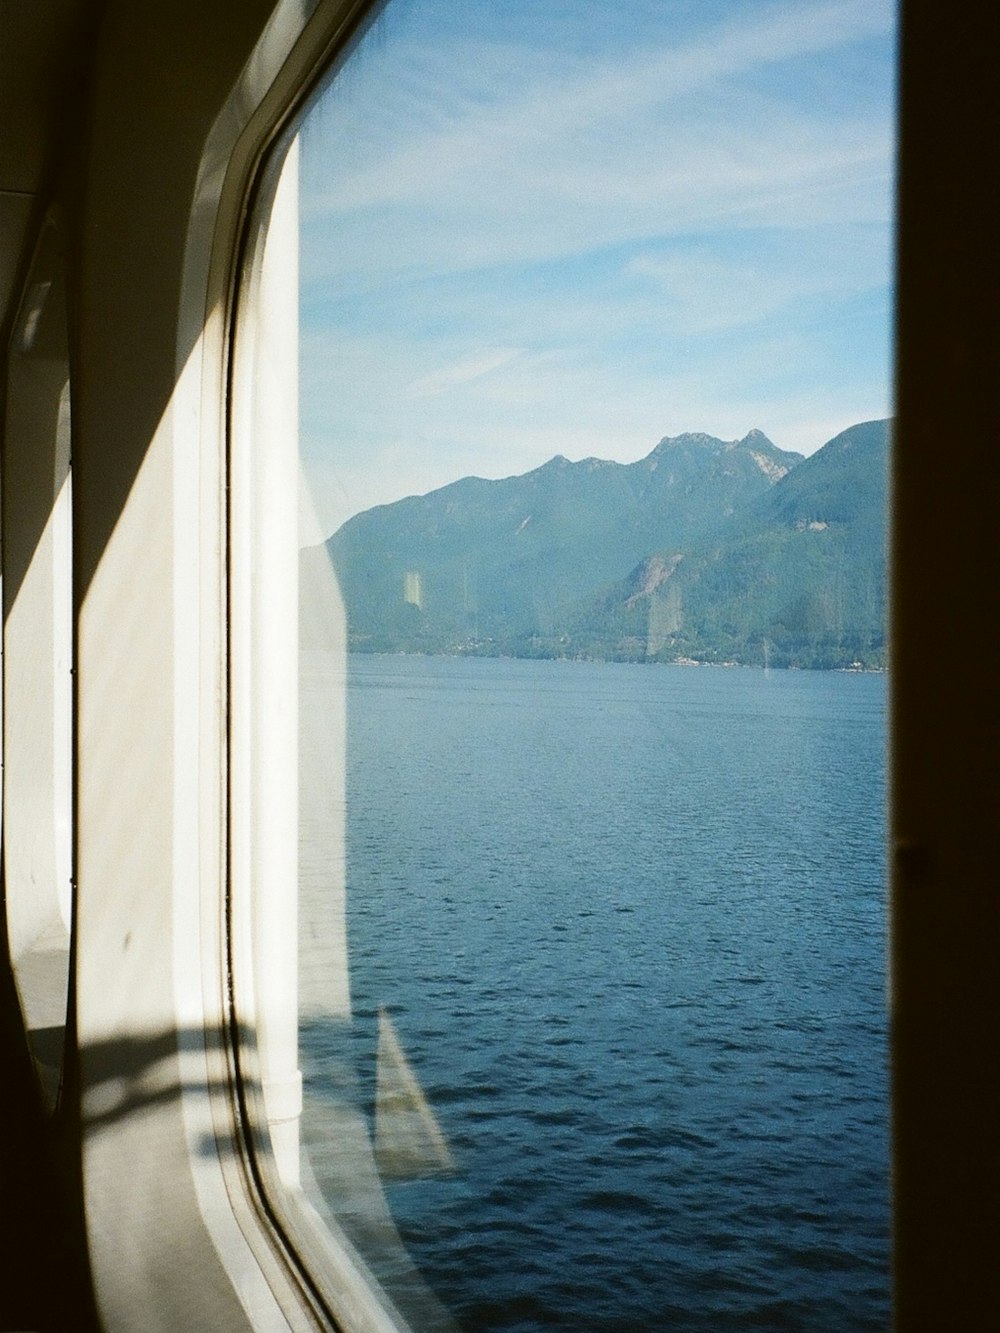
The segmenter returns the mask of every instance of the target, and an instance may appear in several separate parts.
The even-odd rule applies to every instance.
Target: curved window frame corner
[[[401,1333],[410,1328],[324,1202],[301,1150],[302,1077],[298,1057],[299,990],[298,985],[298,564],[299,463],[298,456],[298,114],[313,85],[326,77],[356,32],[380,6],[367,0],[319,0],[233,155],[232,175],[243,182],[239,270],[229,275],[226,339],[228,356],[227,514],[228,884],[226,907],[230,1070],[248,1189],[282,1253],[291,1264],[315,1319],[353,1333]],[[346,990],[346,944],[339,990]],[[217,249],[225,258],[233,233]]]
[[[409,1327],[315,1189],[299,1137],[303,1100],[298,1054],[299,994],[298,976],[299,666],[298,526],[299,489],[298,432],[298,141],[294,137],[278,146],[262,171],[249,227],[234,323],[230,408],[230,894],[229,929],[233,1006],[232,1022],[249,1154],[261,1194],[335,1324],[363,1333],[399,1333]],[[337,991],[346,990],[346,938],[340,959],[341,975],[329,980]]]

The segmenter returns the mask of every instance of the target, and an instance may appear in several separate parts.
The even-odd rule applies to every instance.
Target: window
[[[16,324],[8,375],[3,481],[4,623],[4,885],[8,938],[27,1032],[47,1103],[54,1108],[59,1088],[66,1017],[69,949],[72,920],[72,696],[70,390],[66,336],[63,240],[54,220],[44,227]]]
[[[24,1102],[34,1130],[26,1138],[5,1131],[0,1175],[8,1211],[18,1222],[2,1302],[10,1327],[78,1326],[91,1293],[103,1322],[124,1328],[310,1324],[309,1273],[324,1281],[325,1246],[299,1248],[300,1267],[280,1261],[286,1207],[296,1188],[276,1184],[266,1132],[254,1139],[269,1191],[264,1207],[246,1170],[239,1125],[231,1113],[235,1088],[221,1017],[237,978],[242,1014],[254,1019],[252,962],[242,950],[246,883],[233,881],[231,971],[226,957],[223,631],[227,622],[218,568],[226,563],[222,539],[227,306],[250,156],[260,149],[361,0],[282,0],[267,17],[255,6],[91,6],[82,27],[54,11],[36,23],[10,25],[4,56],[16,76],[4,82],[6,835],[11,839],[3,922],[17,951],[21,1004],[8,988],[4,1110]],[[996,750],[984,721],[995,690],[993,656],[982,644],[982,625],[990,623],[989,580],[982,579],[994,556],[991,527],[973,505],[995,468],[987,409],[995,343],[993,214],[978,204],[991,120],[990,14],[983,6],[960,5],[957,23],[944,24],[929,6],[908,5],[905,11],[898,371],[899,447],[893,465],[895,1312],[898,1327],[995,1325],[995,1189],[990,1170],[997,1117],[987,1053],[994,1039],[995,846],[987,844]],[[44,372],[59,297],[44,295],[48,269],[42,264],[14,299],[23,299],[19,332],[11,346],[10,278],[24,275],[40,222],[35,204],[54,190],[71,208],[64,217],[73,352],[73,563],[76,598],[76,872],[80,891],[74,896],[76,1042],[55,1128],[46,1114],[36,1116],[34,1070],[22,1065],[21,1005],[37,1043],[39,1033],[59,1034],[63,1014],[59,761],[47,741],[61,735],[56,619],[63,565],[49,527],[68,405],[63,368]],[[378,1007],[360,1013],[362,989],[387,1006],[397,1041],[445,1136],[456,1171],[407,1181],[386,1164],[384,1191],[403,1202],[470,1191],[469,1139],[457,1132],[447,1089],[432,1070],[470,1020],[439,1025],[431,1043],[413,1044],[413,1012],[429,1012],[430,1004],[403,1014],[387,949],[393,943],[377,923],[367,933],[377,952],[360,953],[350,914],[377,905],[372,886],[425,882],[397,864],[358,883],[347,832],[352,1017],[358,1021],[354,1064],[368,1103],[361,1105],[370,1142],[377,1079]],[[439,844],[429,808],[399,799],[398,757],[433,742],[443,719],[459,728],[455,708],[436,709],[429,729],[417,723],[411,704],[432,709],[426,679],[389,690],[364,674],[380,667],[468,672],[494,668],[411,654],[378,660],[371,653],[348,686],[348,755],[361,760],[382,812],[358,797],[357,774],[351,774],[347,818],[378,820],[357,852],[401,847],[396,823],[409,805],[411,824],[434,852]],[[667,646],[687,606],[669,560],[648,564],[627,627],[633,653]],[[410,556],[389,582],[396,623],[384,628],[405,632],[427,627],[437,583],[424,560]],[[849,71],[839,58],[852,46],[822,55],[816,106],[839,88],[854,115],[873,97],[885,101],[882,58]],[[419,385],[424,408],[444,393],[499,387],[504,365],[471,360],[431,364],[402,382]],[[432,1214],[441,1225],[417,1239],[438,1248],[454,1275],[497,1253],[497,1231],[466,1232],[446,1207]],[[843,776],[847,750],[822,747],[814,725],[790,712],[784,717],[789,765],[811,747],[818,758],[812,795],[824,798]],[[476,10],[489,23],[486,5],[390,9],[383,49],[399,78],[388,80],[388,93],[410,93],[416,81],[414,62],[393,62],[393,44],[410,20]],[[457,630],[480,638],[489,591],[469,568],[458,569],[451,584],[462,591]],[[614,22],[609,6],[562,8],[588,33],[576,54],[599,58]],[[794,7],[797,22],[880,22],[883,12],[871,4]],[[299,1021],[308,1123],[324,1065],[316,1026]],[[386,1326],[360,1281],[352,1303],[338,1281],[340,1327]],[[572,751],[601,771],[585,731],[608,713],[595,696],[573,691],[580,726]],[[690,780],[691,745],[671,744],[664,710],[639,741],[660,741],[677,762],[664,787],[674,798],[678,771]],[[786,632],[820,647],[823,602],[791,604]],[[757,771],[774,759],[771,738],[754,734],[753,711],[732,726],[725,745],[751,752],[760,741]],[[544,793],[552,833],[560,838],[595,810]],[[54,987],[34,987],[36,928],[41,917],[51,926]],[[760,642],[772,699],[805,674],[780,671],[778,635]],[[482,1311],[482,1319],[539,1321],[506,1285],[488,1287],[503,1309]],[[762,413],[730,425],[656,422],[655,435],[684,429],[714,431],[722,440],[769,421]],[[710,690],[721,673],[693,667],[635,666],[649,677],[704,680],[683,689]],[[330,486],[319,486],[320,449],[310,463],[315,489],[327,493],[320,525],[298,539],[317,545],[341,522],[329,507]],[[506,822],[512,765],[496,765],[490,820]],[[556,455],[606,457],[603,435],[580,450],[552,441],[553,473],[577,477]],[[830,516],[793,515],[802,542],[831,540]],[[809,849],[826,849],[818,808],[805,800],[790,813],[811,831]],[[723,4],[678,6],[678,24],[700,17],[719,38]],[[858,902],[842,883],[807,901],[817,915]],[[365,142],[346,132],[349,99],[342,96],[359,75],[348,71],[341,100],[348,102],[325,119],[346,140],[345,149]],[[628,808],[628,785],[607,783],[595,814]],[[546,5],[505,6],[522,31],[553,13]],[[470,751],[470,730],[438,738],[450,764]],[[316,440],[337,438],[336,466],[347,488],[347,432],[325,430]],[[285,1061],[285,1131],[295,1119],[297,1080]],[[453,61],[439,88],[462,91],[471,62]],[[775,60],[770,67],[776,99],[789,92],[789,66]],[[484,1117],[474,1137],[491,1152],[503,1129]],[[719,809],[709,782],[698,805],[699,830]],[[747,1001],[766,1013],[765,981],[744,980]],[[245,738],[241,697],[234,697],[233,760]],[[494,901],[484,922],[500,950],[505,927]],[[881,688],[867,672],[840,682],[858,695]],[[749,839],[790,812],[786,798],[769,821],[744,821]],[[635,810],[658,795],[654,787],[634,781],[630,792]],[[700,1299],[673,1318],[717,1322]],[[644,634],[633,633],[643,600],[658,597]],[[724,882],[729,886],[747,871],[747,857],[731,857]],[[620,913],[607,938],[612,945],[626,940],[629,914]],[[383,896],[395,929],[395,908],[417,905],[398,891]],[[493,48],[501,73],[531,75],[520,55],[506,64]],[[717,632],[738,632],[741,614],[731,603]],[[864,967],[860,951],[840,959],[842,979]],[[286,1181],[309,1170],[281,1148]],[[759,944],[754,913],[736,918],[745,938]],[[248,1033],[239,1072],[255,1072],[254,1043]],[[654,825],[665,834],[681,827],[656,805]],[[361,384],[352,371],[338,396],[343,407]],[[240,439],[234,440],[233,485],[243,482]],[[633,1013],[635,992],[623,984],[613,998]],[[390,720],[404,719],[395,746],[383,747]],[[465,119],[454,104],[439,119],[461,130]],[[50,1111],[59,1057],[46,1060]],[[550,729],[538,728],[531,747],[540,752],[553,739]],[[805,1322],[801,1311],[778,1309],[773,1322]],[[395,172],[402,193],[428,178]],[[55,1178],[70,1186],[72,1205],[61,1209]],[[712,1250],[714,1271],[732,1258],[720,1242]],[[813,1252],[818,1285],[828,1283],[822,1252]],[[359,631],[358,608],[348,597],[348,633]],[[379,97],[365,119],[370,128],[389,104]],[[421,763],[421,785],[433,793],[433,766]],[[456,480],[452,472],[418,485],[417,492]],[[478,712],[498,709],[488,691],[479,691]],[[771,366],[780,374],[788,344],[777,344]],[[685,1217],[685,1235],[695,1236],[704,1214]],[[871,938],[864,920],[851,922],[849,936]],[[716,154],[716,165],[745,165],[740,155]],[[393,340],[372,342],[383,367]],[[847,1171],[857,1164],[854,1139],[842,1156]],[[471,1001],[482,979],[477,972],[462,988]],[[798,931],[779,937],[790,961]],[[441,34],[424,44],[428,55],[445,49]],[[410,248],[398,229],[390,239],[404,256]],[[16,437],[38,443],[32,454],[10,443]],[[707,1162],[697,1143],[689,1143],[690,1162]],[[240,615],[233,616],[233,646],[239,657]],[[340,1102],[326,1098],[325,1115],[332,1124]],[[483,858],[467,857],[468,873],[478,876]],[[831,840],[858,847],[856,830]],[[471,456],[464,467],[497,478]],[[617,1024],[622,1042],[632,1040],[633,1026]],[[363,309],[374,314],[380,302],[366,293]],[[876,804],[857,813],[869,829]],[[731,1197],[703,1188],[704,1203]],[[46,404],[31,425],[28,403]],[[650,440],[638,442],[633,457],[649,454]],[[882,417],[881,404],[852,415]],[[504,1019],[513,1012],[506,978]],[[843,604],[835,581],[828,604]],[[933,642],[928,641],[928,607],[933,607]],[[405,1208],[396,1214],[397,1232],[405,1230]],[[255,1100],[253,1079],[244,1080],[248,1099]],[[846,765],[860,797],[859,772]],[[683,269],[657,272],[676,281]],[[521,477],[527,464],[510,464]]]
[[[387,8],[316,98],[254,216],[237,353],[233,466],[234,903],[246,902],[234,983],[257,1003],[260,1079],[279,1197],[302,1190],[325,1217],[348,1265],[376,1281],[403,1320],[488,1328],[591,1320],[695,1328],[737,1321],[879,1328],[887,1314],[888,1204],[884,995],[885,490],[890,384],[893,9],[889,7],[654,7],[470,11],[425,4]]]

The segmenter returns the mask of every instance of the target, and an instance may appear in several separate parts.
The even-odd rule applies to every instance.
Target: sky
[[[892,225],[895,142],[895,3],[885,0],[471,0],[391,0],[313,105],[302,126],[300,182],[300,450],[314,514],[304,525],[303,540],[320,540],[354,513],[470,475],[499,477],[522,473],[558,454],[631,462],[648,454],[662,437],[695,430],[734,440],[759,427],[780,447],[809,454],[849,424],[891,415]]]

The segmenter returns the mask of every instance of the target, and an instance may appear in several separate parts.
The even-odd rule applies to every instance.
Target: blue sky
[[[895,5],[884,0],[600,0],[393,0],[312,109],[303,127],[301,182],[301,450],[317,517],[305,540],[327,535],[354,512],[472,474],[496,477],[527,471],[556,454],[634,461],[665,436],[700,429],[729,440],[759,426],[778,446],[810,453],[846,425],[891,413],[892,232]]]

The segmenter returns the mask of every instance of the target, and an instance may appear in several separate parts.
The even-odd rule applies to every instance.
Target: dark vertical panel
[[[13,975],[9,966],[3,914],[0,910],[0,1192],[0,1329],[31,1329],[41,1333],[59,1333],[63,1330],[94,1333],[99,1327],[93,1305],[81,1213],[73,1136],[78,1133],[78,1124],[64,1114],[54,1121],[45,1114],[24,1032]]]
[[[996,399],[1000,381],[997,272],[995,35],[992,7],[966,1],[950,8],[913,0],[903,10],[893,617],[893,1000],[896,1325],[899,1330],[1000,1328],[1000,1216],[997,992],[999,863],[994,846],[997,799],[997,462]]]

